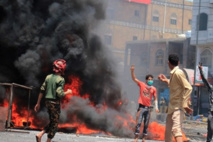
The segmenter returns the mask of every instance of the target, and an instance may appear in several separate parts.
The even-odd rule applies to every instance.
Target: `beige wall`
[[[108,11],[112,10],[114,14],[112,19],[107,20],[104,31],[102,34],[102,38],[105,34],[112,35],[112,44],[108,46],[114,49],[125,50],[126,42],[133,41],[133,36],[137,36],[137,40],[145,40],[156,39],[167,38],[165,39],[173,38],[177,38],[179,33],[169,32],[168,33],[168,29],[181,32],[182,30],[182,21],[183,11],[182,7],[177,8],[168,4],[166,14],[165,21],[165,31],[163,34],[164,20],[164,14],[165,6],[157,3],[153,0],[152,4],[148,5],[135,3],[122,0],[108,0],[109,2]],[[188,10],[185,6],[184,15],[183,31],[191,30],[191,25],[188,24],[189,19],[192,19],[192,10]],[[159,22],[152,22],[152,14],[156,9],[159,13]],[[177,24],[175,25],[170,24],[170,17],[173,12],[177,15]],[[176,3],[175,5],[182,4],[183,0],[167,0],[169,4],[169,2]],[[139,17],[134,16],[135,10],[139,11]],[[144,26],[148,25],[156,29],[152,30]],[[192,5],[192,2],[186,2],[185,0],[185,5]],[[122,55],[120,55],[123,61],[124,58],[124,53],[122,57]],[[146,11],[147,8],[147,13]]]
[[[146,33],[146,38],[144,39],[148,40],[152,38],[150,37],[153,37],[153,35],[159,39],[160,38],[167,38],[165,39],[172,38],[176,38],[178,33],[174,33],[166,32],[166,29],[169,29],[182,31],[183,28],[183,30],[184,32],[188,30],[191,30],[191,25],[188,23],[189,19],[192,19],[192,10],[186,8],[186,6],[194,4],[191,2],[186,2],[185,0],[185,7],[184,12],[182,8],[182,7],[177,8],[170,5],[169,6],[169,2],[177,3],[174,5],[182,4],[183,1],[177,0],[167,0],[168,4],[167,6],[154,3],[148,6],[147,23],[147,25],[151,25],[153,27],[158,27],[162,28],[161,30],[151,30],[151,33],[149,29]],[[177,24],[175,25],[170,24],[170,18],[172,13],[175,13],[177,16]],[[152,16],[150,15],[154,14],[154,11],[158,11],[159,13],[159,22],[156,22],[152,21]],[[163,34],[163,27],[164,29],[165,27],[165,31]],[[164,23],[164,16],[165,18],[165,26]],[[182,20],[183,22],[183,24],[182,24]],[[182,28],[182,25],[184,26]],[[182,19],[183,17],[183,20]]]
[[[166,54],[167,54],[166,48],[167,50],[166,45],[167,47],[166,42],[160,42],[158,43],[152,43],[150,49],[150,72],[153,74],[159,74],[159,72],[163,72],[162,73],[166,72],[167,64],[167,58]],[[162,50],[164,54],[163,65],[156,65],[156,54],[158,50]]]

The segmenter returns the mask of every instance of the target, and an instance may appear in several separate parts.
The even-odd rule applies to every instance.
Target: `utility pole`
[[[200,14],[201,0],[199,0],[198,11],[197,19],[196,24],[196,34],[197,32],[196,37],[196,44],[195,55],[196,53],[195,60],[195,64],[194,79],[194,85],[195,85],[196,81],[196,74],[197,60],[197,54],[198,42],[199,34],[200,20]],[[200,90],[199,86],[196,86],[194,87],[197,87],[197,115],[199,115],[200,111],[199,113],[200,105]]]
[[[153,23],[152,22],[153,18],[152,20],[153,16],[153,7],[154,3],[151,3],[151,18],[149,19],[151,19],[150,23],[151,21],[150,25],[149,36],[148,46],[147,44],[148,48],[148,53],[147,62],[148,66],[147,64],[147,71],[146,69],[147,73],[149,73],[150,69],[150,59],[151,55],[150,57],[151,50],[150,48],[151,48],[152,34],[153,27],[152,26]]]
[[[197,19],[196,25],[197,23],[196,28],[197,33],[196,38],[196,48],[198,45],[199,32],[200,22],[200,10],[201,4],[201,0],[199,0],[198,12]]]
[[[164,16],[163,29],[163,38],[164,36],[166,23],[166,19],[167,7],[167,0],[165,0],[164,11]]]
[[[185,7],[185,0],[183,0],[182,13],[182,35],[184,32],[184,19]]]

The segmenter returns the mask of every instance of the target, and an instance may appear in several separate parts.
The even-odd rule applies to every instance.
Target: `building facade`
[[[213,73],[213,0],[194,0],[193,11],[192,27],[191,38],[191,44],[195,46],[196,46],[196,65],[198,65],[201,61],[203,66],[207,66],[208,68],[208,79],[212,85]],[[207,88],[203,86],[198,86],[197,90],[200,96],[199,97],[199,105],[200,109],[199,109],[201,114],[205,113],[206,114],[208,110],[209,106],[208,96],[209,94]]]
[[[196,64],[200,63],[201,61],[203,65],[208,66],[211,75],[212,73],[213,75],[213,1],[211,0],[201,0],[194,0],[193,15],[192,32],[191,39],[191,43],[192,45],[196,45],[197,49],[197,57]]]
[[[140,79],[144,79],[145,75],[150,74],[154,75],[157,80],[157,76],[161,73],[166,74],[164,75],[170,76],[170,71],[168,67],[168,55],[172,53],[177,53],[180,59],[180,68],[183,68],[194,69],[195,64],[195,46],[190,45],[190,38],[176,38],[174,39],[164,39],[145,41],[137,41],[127,42],[127,45],[125,51],[125,67],[124,71],[128,71],[128,68],[133,64],[137,67],[136,74]]]
[[[102,38],[105,44],[106,45],[111,48],[116,56],[120,57],[122,63],[124,60],[124,51],[126,46],[126,42],[130,41],[141,40],[163,39],[176,38],[180,34],[182,34],[191,29],[192,9],[192,4],[194,3],[184,0],[150,0],[151,3],[149,4],[130,2],[126,0],[107,0],[108,4],[107,3],[106,19],[103,23],[104,27],[102,32]]]

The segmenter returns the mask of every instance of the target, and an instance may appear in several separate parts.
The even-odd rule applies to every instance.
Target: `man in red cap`
[[[48,137],[47,142],[51,142],[51,140],[55,135],[55,134],[57,131],[57,127],[59,122],[60,110],[60,98],[66,95],[67,94],[71,94],[72,92],[72,90],[68,89],[65,93],[64,90],[65,79],[61,76],[65,74],[64,73],[66,66],[66,61],[62,59],[59,59],[55,61],[54,60],[53,67],[54,74],[47,75],[47,76],[40,89],[40,91],[37,103],[35,106],[34,110],[37,112],[39,110],[40,106],[40,102],[43,96],[45,97],[45,104],[48,110],[50,123],[49,121],[49,123],[41,132],[36,135],[36,140],[37,142],[41,142],[41,139],[44,134],[44,133],[48,133]]]

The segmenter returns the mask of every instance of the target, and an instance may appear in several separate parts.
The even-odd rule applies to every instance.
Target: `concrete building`
[[[211,75],[212,73],[213,75],[213,0],[201,0],[194,0],[193,15],[192,32],[191,39],[191,43],[192,45],[196,45],[197,49],[197,58],[196,63],[200,62],[200,61],[204,64],[202,65],[208,66]]]
[[[142,41],[137,41],[127,42],[127,44],[125,54],[125,68],[130,68],[130,64],[134,64],[137,68],[138,73],[136,72],[137,76],[141,78],[145,77],[145,75],[149,73],[154,75],[155,76],[159,75],[160,72],[169,76],[170,71],[168,67],[168,55],[172,53],[175,53],[179,55],[180,59],[180,66],[181,68],[185,68],[194,69],[195,55],[195,48],[194,46],[190,46],[190,38],[177,38],[175,39],[162,39],[158,40]]]
[[[107,10],[106,15],[107,20],[102,24],[104,24],[104,28],[102,32],[102,38],[106,45],[113,50],[114,54],[119,57],[121,62],[125,61],[124,60],[124,51],[126,46],[126,42],[130,41],[141,40],[151,40],[162,39],[177,38],[179,34],[182,34],[191,29],[192,9],[192,2],[185,0],[145,0],[151,2],[148,4],[144,4],[144,1],[142,0],[138,3],[134,2],[134,0],[129,1],[127,0],[107,0],[108,2]]]
[[[191,44],[196,46],[196,64],[197,66],[199,62],[202,62],[203,66],[207,66],[209,71],[208,76],[209,81],[213,83],[212,81],[213,69],[213,0],[194,0],[193,11],[192,29],[191,38]],[[208,92],[206,88],[202,86],[197,89],[200,93],[201,97],[200,98],[200,113],[207,113],[209,105],[208,98]]]

